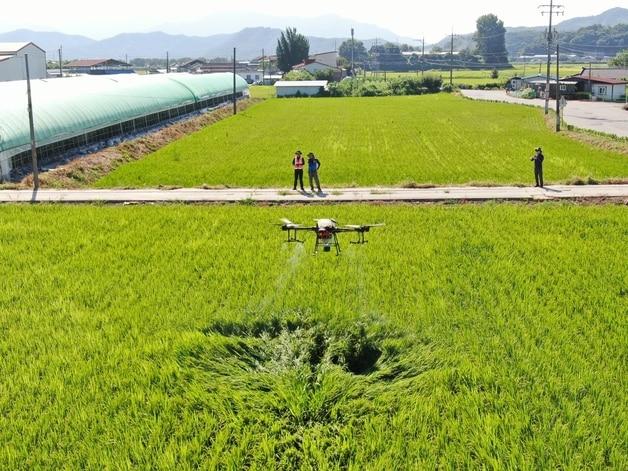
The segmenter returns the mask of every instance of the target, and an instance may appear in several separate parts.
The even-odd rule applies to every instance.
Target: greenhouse
[[[35,133],[39,162],[45,162],[72,151],[122,136],[134,134],[181,116],[217,106],[233,99],[233,73],[219,73],[205,75],[177,74],[142,76],[135,75],[121,76],[95,76],[31,81]],[[27,104],[26,81],[0,82],[0,179],[7,178],[13,170],[31,162],[31,143]],[[244,79],[236,75],[236,97],[243,97],[248,90],[248,86]]]

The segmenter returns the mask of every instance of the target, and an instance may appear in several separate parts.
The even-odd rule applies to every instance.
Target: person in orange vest
[[[297,191],[297,182],[300,182],[301,191],[305,192],[304,187],[303,179],[304,171],[305,163],[306,163],[301,151],[297,151],[293,159],[292,163],[294,170],[294,181],[293,190]]]

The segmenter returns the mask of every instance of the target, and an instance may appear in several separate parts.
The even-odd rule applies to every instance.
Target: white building
[[[275,84],[277,97],[311,96],[315,96],[328,89],[328,81],[279,81]]]
[[[19,80],[26,80],[26,73],[24,56],[28,53],[30,75],[31,79],[45,79],[47,75],[46,52],[32,42],[25,43],[0,43],[0,82]]]
[[[591,92],[594,99],[605,101],[617,101],[625,98],[627,91],[628,82],[624,80],[619,80],[596,77],[591,80]]]
[[[337,51],[332,51],[330,52],[320,53],[311,55],[307,60],[293,67],[293,70],[304,70],[315,76],[317,72],[332,70],[335,75],[336,75],[338,80],[342,77],[342,70],[337,66],[338,56]]]

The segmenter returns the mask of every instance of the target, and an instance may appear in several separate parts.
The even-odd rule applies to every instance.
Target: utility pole
[[[62,46],[61,44],[58,51],[59,61],[59,77],[62,78],[63,76],[63,71],[62,52]]]
[[[266,50],[262,49],[262,85],[265,85],[265,51]]]
[[[29,55],[25,53],[25,63],[27,83],[28,110],[30,131],[31,143],[31,151],[33,174],[34,189],[38,191],[40,184],[39,180],[35,133],[34,124],[32,102],[31,89],[29,65]]]
[[[590,96],[590,100],[594,99],[593,98],[592,82],[591,78],[592,72],[592,62],[589,63],[588,80],[588,85]]]
[[[354,57],[354,47],[355,43],[354,38],[354,28],[351,28],[351,68],[352,78],[356,77],[355,76]]]
[[[453,60],[454,44],[454,34],[452,29],[451,39],[450,60],[450,86],[453,87],[453,68],[454,64]]]
[[[236,85],[236,49],[234,46],[233,55],[233,115],[237,115],[237,106]]]
[[[552,47],[552,41],[554,40],[553,23],[553,16],[564,15],[564,5],[555,5],[553,0],[550,0],[550,4],[538,5],[542,15],[548,14],[549,18],[549,28],[547,32],[547,71],[546,86],[545,109],[546,116],[549,112],[550,88],[551,59]]]
[[[166,73],[169,74],[170,72],[169,57],[169,53],[167,50],[166,55]]]
[[[424,60],[425,52],[425,38],[423,35],[422,42],[422,46],[421,65],[421,75],[423,78],[424,74],[425,64]]]
[[[561,116],[560,99],[561,95],[560,84],[560,56],[559,58],[560,50],[558,41],[557,39],[556,51],[557,55],[556,64],[556,70],[557,74],[556,81],[556,132],[560,132],[561,128]]]

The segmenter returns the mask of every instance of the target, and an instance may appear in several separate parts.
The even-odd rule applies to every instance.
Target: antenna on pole
[[[545,114],[549,114],[550,86],[551,60],[552,49],[552,44],[555,38],[555,32],[553,28],[553,20],[554,16],[564,15],[564,6],[554,4],[553,0],[550,0],[550,4],[543,4],[539,5],[542,17],[547,14],[549,17],[549,27],[547,31],[547,73],[545,95]]]

